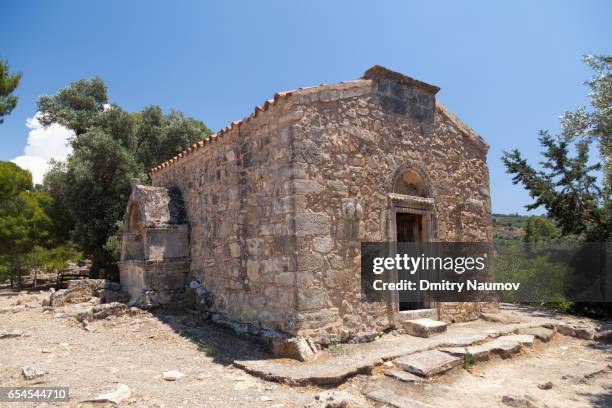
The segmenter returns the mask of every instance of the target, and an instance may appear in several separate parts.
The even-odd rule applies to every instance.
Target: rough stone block
[[[490,348],[485,345],[465,347],[455,347],[443,348],[439,350],[457,357],[463,357],[468,352],[473,356],[476,361],[485,361],[489,359],[490,353]]]
[[[305,338],[299,337],[286,338],[282,336],[277,336],[272,341],[272,350],[275,356],[295,359],[303,362],[311,360],[315,357],[317,352]]]
[[[403,382],[412,383],[421,383],[427,380],[422,377],[417,376],[409,372],[400,370],[388,370],[384,372],[385,375],[399,380]]]
[[[422,318],[420,319],[410,320],[403,323],[404,328],[407,334],[414,336],[427,338],[433,335],[445,332],[447,328],[447,323],[426,318]]]
[[[421,376],[428,377],[445,372],[460,364],[460,360],[459,358],[437,350],[428,350],[426,351],[420,352],[400,357],[395,362],[396,365],[404,370]]]
[[[520,329],[518,334],[532,335],[543,342],[547,342],[552,339],[555,333],[553,330],[542,327],[534,327],[532,328],[528,328]]]
[[[316,235],[328,235],[330,231],[330,219],[328,215],[323,213],[309,213],[305,214],[295,214],[295,232],[297,236]]]

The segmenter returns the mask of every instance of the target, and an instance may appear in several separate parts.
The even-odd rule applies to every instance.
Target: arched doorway
[[[124,226],[122,260],[143,260],[145,257],[144,234],[144,224],[141,210],[137,201],[133,199],[130,203],[127,210],[126,225]]]

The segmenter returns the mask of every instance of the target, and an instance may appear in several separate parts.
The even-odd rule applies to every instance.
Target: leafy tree
[[[11,113],[16,106],[19,98],[13,94],[14,90],[16,89],[20,82],[22,75],[21,73],[15,73],[11,74],[9,71],[9,64],[4,60],[0,60],[0,124],[3,123],[3,117]]]
[[[612,188],[610,155],[612,151],[612,78],[611,74],[612,56],[588,57],[584,59],[595,71],[595,76],[586,83],[591,90],[590,94],[592,109],[580,108],[573,112],[566,112],[562,117],[562,130],[561,135],[551,136],[548,131],[541,131],[539,139],[542,146],[544,159],[541,163],[542,170],[538,170],[531,166],[516,149],[510,152],[505,152],[502,158],[508,173],[513,174],[513,184],[521,183],[535,200],[526,209],[545,208],[548,216],[554,220],[560,228],[562,235],[576,234],[589,241],[605,241],[610,239],[612,228],[612,205],[610,199]],[[601,158],[601,163],[589,164],[589,149],[592,144],[598,148]],[[603,182],[599,182],[597,174],[603,170]]]
[[[525,227],[525,234],[523,237],[523,243],[536,243],[542,241],[552,240],[560,235],[557,227],[550,221],[542,217],[529,217],[526,222]]]
[[[11,286],[15,275],[17,276],[17,286],[21,288],[21,257],[27,253],[36,245],[47,243],[52,229],[52,223],[44,209],[50,205],[52,199],[44,193],[32,191],[32,182],[30,173],[9,162],[0,162],[0,190],[3,194],[0,198],[0,253],[5,257],[9,256],[13,257],[14,274],[11,274]]]
[[[81,80],[73,82],[67,87],[59,91],[57,95],[52,96],[44,95],[39,98],[38,103],[38,110],[42,113],[39,120],[42,125],[46,126],[57,123],[75,131],[76,135],[78,136],[86,132],[91,126],[95,125],[100,113],[104,111],[104,106],[108,103],[107,88],[105,83],[101,78],[96,76],[90,80]]]
[[[83,259],[83,254],[76,248],[75,244],[69,242],[65,244],[48,248],[37,245],[25,256],[24,265],[34,272],[33,285],[36,286],[37,282],[37,272],[55,272],[59,274],[62,269],[66,267],[67,262],[71,260],[76,261]]]
[[[120,242],[119,234],[121,222],[131,190],[131,181],[135,179],[144,183],[148,181],[148,171],[151,167],[185,149],[196,141],[208,136],[211,132],[202,122],[173,111],[165,115],[159,106],[146,106],[142,111],[135,113],[126,112],[118,104],[108,103],[107,87],[98,76],[90,80],[75,81],[53,96],[44,96],[39,99],[39,109],[42,114],[41,122],[46,126],[56,122],[76,131],[76,136],[71,142],[74,151],[65,163],[53,163],[44,180],[44,190],[54,198],[50,211],[54,214],[66,214],[58,226],[64,240],[73,239],[88,255],[93,257],[93,269],[108,265],[117,259]]]

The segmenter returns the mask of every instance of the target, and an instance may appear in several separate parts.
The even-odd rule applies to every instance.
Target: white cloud
[[[29,170],[32,174],[34,183],[38,184],[42,183],[44,174],[48,168],[48,162],[50,159],[61,160],[65,160],[72,151],[72,147],[68,144],[68,140],[75,135],[73,131],[65,127],[58,124],[54,124],[46,128],[41,125],[38,119],[40,114],[37,112],[34,117],[26,119],[26,127],[30,129],[24,151],[24,155],[16,157],[12,161],[22,168]]]

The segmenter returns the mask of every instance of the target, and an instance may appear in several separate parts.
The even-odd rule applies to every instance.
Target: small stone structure
[[[375,65],[358,80],[277,93],[244,120],[235,122],[150,171],[153,187],[135,186],[126,213],[121,275],[123,287],[142,302],[168,303],[190,278],[207,311],[228,320],[246,324],[251,328],[270,328],[322,344],[365,338],[401,323],[404,317],[437,317],[447,321],[469,320],[496,307],[489,303],[432,303],[419,305],[419,310],[403,310],[397,299],[384,302],[365,302],[360,291],[360,241],[451,241],[484,242],[492,240],[488,171],[486,161],[487,143],[435,99],[439,88]]]
[[[181,193],[179,189],[134,185],[124,220],[124,230],[122,240],[122,255],[119,263],[121,288],[130,295],[131,300],[143,305],[155,305],[179,302],[183,299],[184,290],[189,278],[190,268],[189,226],[186,219],[186,215]]]

